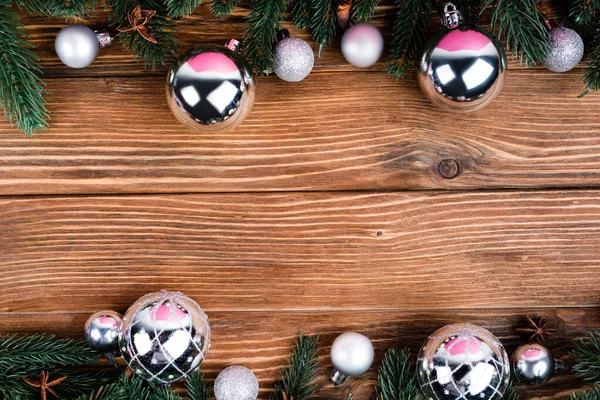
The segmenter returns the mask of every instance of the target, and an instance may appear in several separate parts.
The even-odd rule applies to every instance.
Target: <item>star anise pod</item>
[[[57,394],[52,387],[59,385],[68,377],[64,376],[55,379],[51,381],[49,379],[50,375],[47,371],[41,372],[39,381],[26,378],[22,378],[27,384],[35,388],[40,388],[40,396],[41,400],[47,400],[48,396],[48,392],[54,396],[54,397],[58,398]]]
[[[528,316],[525,316],[525,320],[527,325],[528,326],[516,328],[517,332],[529,335],[529,341],[535,341],[540,343],[544,343],[545,337],[553,335],[557,333],[557,330],[549,327],[549,322],[542,317],[535,318],[535,320]]]

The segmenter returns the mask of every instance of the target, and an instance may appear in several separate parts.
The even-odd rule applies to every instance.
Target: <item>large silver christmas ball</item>
[[[121,315],[113,311],[101,311],[95,313],[89,317],[85,325],[85,335],[87,343],[91,348],[100,352],[107,353],[117,351],[119,347],[119,339],[120,327],[122,318]]]
[[[522,383],[535,385],[545,383],[554,375],[557,370],[559,371],[565,367],[560,360],[554,360],[550,351],[540,344],[534,343],[530,343],[519,347],[516,351],[513,357],[513,370],[516,377]]]
[[[549,70],[553,72],[566,72],[576,67],[583,57],[584,53],[584,42],[577,32],[571,29],[563,27],[558,27],[551,30],[549,34],[549,41],[548,56],[543,65]]]
[[[60,31],[55,40],[55,49],[58,56],[63,63],[68,66],[74,68],[83,68],[89,66],[95,60],[99,53],[100,47],[100,43],[96,34],[91,28],[83,25],[76,24],[65,27]]]
[[[341,49],[344,56],[347,61],[354,66],[362,68],[371,66],[377,62],[383,53],[384,39],[379,29],[372,25],[367,23],[360,23],[349,28],[343,35],[341,43]]]
[[[501,398],[508,384],[510,376],[510,368],[508,356],[501,343],[487,330],[468,323],[448,325],[438,330],[427,339],[420,351],[417,363],[418,378],[421,388],[427,399],[446,400],[497,400]]]
[[[198,131],[209,132],[221,132],[233,129],[241,123],[250,112],[253,106],[255,97],[255,86],[253,74],[251,68],[243,58],[235,51],[223,46],[207,46],[188,51],[173,64],[168,74],[167,81],[167,98],[169,106],[176,117],[185,125]],[[236,49],[239,42],[233,42],[229,46]]]
[[[333,343],[331,348],[330,355],[334,370],[331,376],[332,381],[336,384],[342,384],[348,376],[358,376],[365,372],[371,367],[374,357],[374,349],[372,344],[368,337],[356,332],[346,332],[337,337]]]
[[[423,92],[433,103],[444,109],[459,112],[471,112],[486,106],[500,93],[504,83],[507,64],[505,51],[494,37],[476,26],[467,24],[461,24],[457,28],[450,30],[445,29],[442,33],[431,39],[426,45],[423,52],[418,70],[418,81]]]
[[[275,48],[275,66],[274,73],[281,79],[288,82],[297,82],[302,81],[305,77],[309,75],[313,68],[314,64],[314,54],[310,45],[303,40],[298,38],[288,37],[278,42]]]
[[[136,301],[128,310],[123,317],[123,322],[119,342],[122,355],[131,369],[145,379],[162,383],[169,383],[184,377],[190,372],[194,371],[204,359],[210,345],[210,329],[207,316],[196,302],[179,292],[173,292],[161,291],[148,294]]]
[[[217,377],[214,384],[214,395],[216,400],[256,400],[259,393],[259,384],[257,378],[251,370],[243,366],[230,366],[221,371]]]

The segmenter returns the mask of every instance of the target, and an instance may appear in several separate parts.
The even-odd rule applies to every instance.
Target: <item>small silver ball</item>
[[[243,366],[230,366],[221,371],[217,377],[214,384],[214,395],[216,400],[256,400],[259,393],[259,386],[257,378],[251,370]]]
[[[100,311],[90,316],[85,325],[85,335],[88,345],[93,349],[105,353],[118,351],[118,345],[121,321],[121,315],[113,311]]]
[[[362,68],[371,66],[377,62],[383,53],[384,40],[380,30],[368,23],[360,23],[349,28],[343,35],[341,43],[341,49],[344,56],[347,61],[354,66]]]
[[[301,39],[291,37],[280,41],[276,46],[275,51],[275,66],[274,73],[281,79],[288,82],[298,82],[302,80],[311,73],[314,65],[314,54],[312,49],[308,43]]]
[[[549,70],[553,72],[566,72],[574,68],[582,60],[584,53],[584,44],[582,38],[574,30],[563,27],[559,27],[551,30],[549,34],[549,41],[548,56],[543,65]]]
[[[77,24],[68,26],[60,31],[55,40],[55,49],[58,56],[63,63],[68,66],[74,68],[83,68],[89,66],[97,58],[100,48],[100,44],[96,35],[93,30],[86,26]]]
[[[346,332],[336,338],[332,345],[330,354],[332,363],[335,369],[347,376],[357,376],[367,371],[372,364],[374,357],[374,349],[370,339],[360,333],[352,332]]]
[[[513,357],[513,370],[518,380],[525,384],[535,385],[545,383],[554,375],[555,369],[555,361],[550,353],[545,347],[538,344],[526,344],[517,349]]]

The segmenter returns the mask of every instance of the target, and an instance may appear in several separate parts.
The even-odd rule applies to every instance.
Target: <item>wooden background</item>
[[[303,83],[289,84],[272,77],[258,78],[255,110],[240,128],[229,134],[197,134],[178,124],[165,103],[164,84],[167,67],[145,72],[119,44],[105,50],[92,66],[81,71],[64,68],[53,52],[54,37],[66,21],[24,16],[23,20],[42,60],[52,118],[50,129],[37,137],[25,138],[5,122],[0,122],[0,332],[49,332],[79,338],[88,314],[104,308],[122,312],[142,294],[164,288],[184,291],[208,312],[213,330],[213,345],[203,369],[211,380],[228,364],[245,364],[260,377],[261,399],[266,399],[299,331],[320,335],[321,377],[317,399],[342,399],[351,387],[357,400],[372,398],[376,367],[388,346],[410,346],[415,353],[428,335],[446,323],[468,321],[487,327],[512,350],[523,341],[514,330],[525,314],[546,316],[560,332],[547,346],[570,365],[570,341],[599,326],[600,286],[600,95],[593,94],[579,100],[581,69],[558,75],[540,68],[525,69],[512,59],[506,85],[499,98],[485,110],[466,116],[435,110],[421,94],[413,77],[399,82],[384,73],[383,62],[363,71],[347,65],[336,46],[326,49],[311,75]],[[336,335],[349,330],[361,331],[374,340],[377,361],[368,373],[338,389],[328,384],[329,348]],[[242,36],[247,7],[239,7],[229,21],[221,23],[203,6],[179,24],[181,50]],[[521,390],[523,398],[563,398],[584,384],[570,373],[543,386]],[[388,33],[395,10],[387,0],[373,22]],[[459,176],[445,180],[438,169],[442,160],[457,161]],[[100,8],[85,23],[96,28],[106,25],[108,13]]]

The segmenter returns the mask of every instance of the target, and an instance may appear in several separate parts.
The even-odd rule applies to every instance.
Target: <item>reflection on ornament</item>
[[[534,343],[530,343],[519,347],[516,351],[513,358],[513,370],[517,379],[522,383],[535,385],[547,382],[551,377],[564,371],[564,363],[560,360],[555,360],[547,349],[542,345]]]
[[[456,324],[446,326],[438,330],[427,339],[420,352],[417,364],[419,382],[423,391],[429,398],[441,400],[489,400],[500,399],[508,383],[510,372],[507,355],[502,345],[489,331],[471,324]]]
[[[236,41],[230,41],[228,47],[211,46],[190,50],[174,63],[168,74],[167,81],[167,98],[169,106],[176,117],[187,126],[199,131],[209,131],[213,132],[224,131],[233,129],[241,123],[250,112],[254,104],[255,92],[253,75],[250,67],[246,62],[237,52],[240,44]]]

